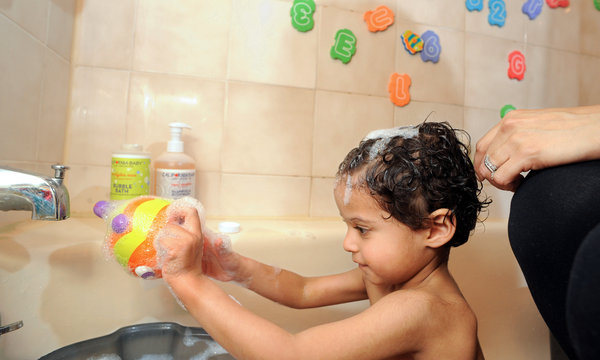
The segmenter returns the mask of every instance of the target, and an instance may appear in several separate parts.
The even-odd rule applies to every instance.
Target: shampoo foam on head
[[[162,154],[154,160],[155,176],[155,194],[160,197],[175,199],[186,196],[195,197],[195,178],[196,172],[194,159],[188,155],[184,153],[184,144],[181,138],[181,134],[184,128],[191,129],[188,124],[174,122],[169,124],[171,135],[171,139],[168,143],[166,152]]]

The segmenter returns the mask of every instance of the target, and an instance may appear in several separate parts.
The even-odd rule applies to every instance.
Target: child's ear
[[[431,213],[429,217],[431,221],[429,231],[429,235],[426,241],[426,246],[433,248],[438,248],[444,245],[452,239],[456,230],[455,217],[449,209],[441,208],[443,209],[438,209]]]

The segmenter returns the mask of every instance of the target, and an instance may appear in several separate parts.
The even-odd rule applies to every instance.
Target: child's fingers
[[[196,208],[190,207],[184,207],[176,210],[169,216],[168,221],[170,223],[179,225],[191,233],[201,235],[202,231],[201,225],[198,213]]]

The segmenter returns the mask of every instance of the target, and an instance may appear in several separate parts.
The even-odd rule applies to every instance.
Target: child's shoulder
[[[389,326],[388,330],[395,332],[398,337],[410,335],[414,341],[419,342],[417,346],[421,352],[436,353],[442,348],[449,353],[455,351],[460,354],[470,353],[477,343],[477,321],[475,315],[465,300],[459,295],[439,295],[426,290],[412,289],[410,290],[399,290],[386,295],[373,305],[373,310],[379,312],[386,321]]]
[[[438,314],[443,314],[445,318],[463,317],[468,314],[472,315],[474,320],[474,314],[465,299],[459,294],[448,294],[446,293],[440,294],[429,291],[426,289],[411,289],[407,290],[402,290],[394,291],[381,299],[382,305],[397,307],[400,312],[408,312],[416,317],[421,316],[425,316],[430,319],[432,315]]]

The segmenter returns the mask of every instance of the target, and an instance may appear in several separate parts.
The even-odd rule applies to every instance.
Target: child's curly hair
[[[459,246],[466,242],[478,219],[479,212],[491,202],[488,198],[480,201],[479,197],[482,186],[477,179],[472,162],[469,157],[469,146],[461,142],[457,135],[461,134],[466,136],[466,143],[470,143],[470,137],[464,130],[454,129],[446,122],[425,122],[417,126],[398,129],[398,135],[390,137],[366,137],[357,147],[350,151],[339,167],[336,177],[353,176],[359,174],[358,187],[366,187],[382,208],[397,220],[414,229],[423,229],[429,227],[429,214],[438,209],[445,208],[450,210],[449,216],[456,226],[455,235],[446,245]]]

